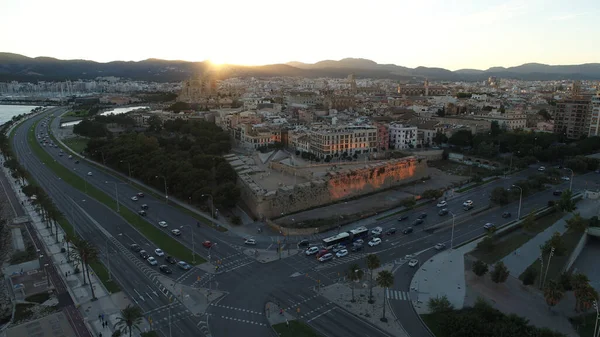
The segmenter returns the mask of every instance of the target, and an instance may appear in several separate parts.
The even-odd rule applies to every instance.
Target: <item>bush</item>
[[[489,269],[487,264],[480,260],[476,260],[473,265],[472,270],[476,275],[481,277],[487,273]]]
[[[231,217],[231,223],[234,225],[240,225],[242,224],[242,220],[240,216],[235,215]]]
[[[486,252],[490,252],[493,250],[494,246],[494,241],[492,237],[488,236],[481,241],[477,244],[477,249]]]
[[[454,310],[453,306],[449,301],[446,295],[442,296],[443,297],[430,298],[428,302],[428,307],[431,312],[434,313],[448,312]]]
[[[524,272],[522,277],[522,281],[523,285],[530,285],[534,284],[535,281],[538,273],[536,269],[531,266],[529,266]]]
[[[493,282],[497,283],[501,283],[505,282],[509,275],[509,272],[507,268],[501,260],[494,265],[494,269],[491,273],[491,278]]]

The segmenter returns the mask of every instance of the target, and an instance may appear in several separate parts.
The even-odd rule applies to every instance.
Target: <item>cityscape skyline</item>
[[[460,0],[452,2],[436,1],[418,3],[383,1],[377,6],[365,7],[358,4],[335,2],[308,4],[292,9],[270,0],[259,0],[250,4],[236,1],[203,4],[181,1],[167,8],[138,1],[118,2],[112,0],[91,14],[84,4],[70,0],[61,0],[50,3],[37,0],[20,1],[8,0],[0,14],[0,29],[13,32],[18,26],[18,34],[2,34],[0,43],[5,51],[34,57],[47,56],[63,59],[84,59],[100,62],[121,61],[136,61],[152,58],[171,60],[198,61],[208,60],[218,64],[260,65],[293,62],[313,63],[324,60],[337,60],[349,57],[369,59],[381,64],[394,64],[413,68],[420,66],[450,69],[486,69],[497,66],[508,67],[529,63],[565,65],[599,62],[600,45],[586,42],[586,36],[598,36],[600,29],[594,22],[597,5],[591,0],[561,1],[546,4],[542,0],[522,1],[492,1],[478,2]],[[313,24],[302,24],[308,17]],[[331,34],[322,34],[325,29],[331,29]],[[25,26],[22,20],[26,16],[28,20]]]

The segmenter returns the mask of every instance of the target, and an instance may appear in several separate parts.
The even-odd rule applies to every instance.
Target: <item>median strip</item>
[[[130,210],[125,207],[120,207],[120,212],[117,212],[117,204],[115,200],[90,184],[87,184],[87,194],[91,197],[105,205],[121,215],[126,221],[140,231],[146,238],[155,243],[159,243],[168,254],[186,262],[189,258],[189,249],[173,238],[152,225]],[[82,192],[86,191],[86,184],[85,180],[57,162],[50,154],[46,152],[36,140],[35,129],[39,121],[36,121],[28,133],[28,142],[36,156],[61,179]],[[198,264],[206,261],[203,258],[197,257]]]

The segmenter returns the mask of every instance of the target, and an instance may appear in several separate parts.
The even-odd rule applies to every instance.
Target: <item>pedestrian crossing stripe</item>
[[[387,288],[386,289],[386,297],[391,300],[406,300],[404,301],[410,300],[410,296],[408,292],[404,291],[395,290]]]

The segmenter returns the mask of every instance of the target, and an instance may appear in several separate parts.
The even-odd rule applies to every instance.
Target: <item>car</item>
[[[88,172],[87,174],[88,176],[92,176],[93,175],[92,172]]]
[[[187,262],[183,261],[179,261],[178,263],[177,261],[177,266],[182,269],[184,270],[188,270],[192,268],[191,267]]]
[[[339,244],[335,246],[332,249],[335,254],[337,252],[343,250],[347,247],[343,246],[345,245]]]
[[[422,219],[417,219],[413,221],[412,226],[417,226],[424,223],[424,220]]]
[[[310,245],[309,240],[305,239],[301,240],[298,244],[298,247],[308,247]]]
[[[408,227],[406,228],[401,232],[406,235],[407,234],[409,234],[413,232],[413,228],[412,227]]]
[[[413,254],[409,254],[405,255],[404,259],[406,260],[410,260],[414,258],[416,256]]]
[[[355,246],[360,246],[364,245],[364,240],[362,239],[358,239],[354,241],[353,244]]]
[[[554,196],[560,196],[562,195],[562,191],[560,190],[555,190],[553,193]]]
[[[318,258],[319,263],[320,262],[324,262],[332,259],[333,258],[333,254],[329,253],[327,253],[323,255]]]
[[[439,217],[440,216],[444,216],[448,214],[449,213],[448,209],[445,208],[441,210],[438,212]]]
[[[171,230],[171,233],[176,236],[180,236],[181,235],[181,231],[178,229],[175,229]]]
[[[545,167],[544,166],[540,166],[538,169],[539,172],[541,172],[545,171]]]
[[[143,210],[147,210],[148,209],[148,205],[146,204],[142,204],[141,207]]]
[[[383,229],[380,227],[376,227],[372,229],[371,232],[372,235],[380,235],[382,233]]]
[[[144,197],[144,193],[140,192],[138,192],[137,195],[139,197]]]
[[[323,249],[320,249],[318,253],[316,254],[316,258],[318,259],[324,255],[328,254],[329,252],[329,250],[325,248],[321,248]]]
[[[347,249],[343,249],[341,250],[336,253],[336,257],[340,258],[348,255],[349,253]]]
[[[509,218],[513,215],[509,212],[503,212],[502,214],[502,218]]]
[[[490,230],[495,229],[495,225],[491,223],[487,223],[482,227],[486,230]]]
[[[436,244],[434,247],[436,250],[443,250],[445,248],[445,244],[441,243]]]
[[[205,241],[201,244],[206,248],[210,248],[214,245],[213,244],[212,242],[207,240],[208,241]]]
[[[141,216],[145,216],[147,215],[146,211],[142,210],[138,211],[138,214]]]
[[[427,216],[427,214],[426,213],[422,213],[416,218],[422,220],[426,218]]]
[[[463,206],[463,210],[468,211],[470,210],[475,206],[471,205],[465,205],[467,206]]]
[[[360,245],[353,245],[353,247],[351,249],[352,252],[357,252],[362,250],[363,249],[363,245],[362,244]]]
[[[444,200],[442,201],[441,201],[437,203],[437,207],[445,207],[447,206],[447,202]]]
[[[471,206],[473,205],[473,201],[472,200],[468,200],[464,202],[463,205],[464,206]]]
[[[368,245],[371,247],[377,246],[377,245],[381,244],[382,240],[379,238],[373,238],[372,240],[368,242]]]
[[[165,255],[164,251],[160,250],[162,249],[157,248],[154,252],[155,252],[155,255],[161,257]]]
[[[313,246],[309,248],[305,251],[305,255],[309,256],[318,253],[319,249],[318,247],[314,246]]]
[[[407,220],[408,219],[408,215],[405,215],[401,216],[396,220],[400,222],[401,221]]]
[[[564,176],[560,178],[564,181],[570,181],[570,178],[566,176]]]
[[[153,257],[151,256],[147,258],[147,262],[151,265],[154,266],[158,264],[157,260]]]
[[[169,269],[167,265],[161,265],[160,267],[159,265],[159,270],[165,274],[171,274],[172,272],[170,268]]]
[[[395,234],[397,230],[395,229],[397,228],[390,228],[386,231],[386,235],[390,236],[391,235]]]
[[[165,228],[169,226],[168,225],[167,222],[163,221],[159,221],[158,224],[161,228]]]
[[[77,160],[76,159],[75,164],[79,164],[79,160]]]
[[[140,250],[139,253],[140,257],[144,259],[146,259],[150,256],[149,255],[145,250]]]
[[[59,153],[59,156],[62,157],[64,155],[61,153]]]
[[[131,196],[131,200],[134,201],[138,201],[138,197],[137,196],[133,196],[132,198]]]
[[[138,252],[142,249],[141,248],[138,244],[133,243],[135,244],[131,244],[130,247],[134,252]]]
[[[74,156],[70,155],[69,154],[68,159],[72,159],[73,157]]]
[[[165,259],[168,263],[173,264],[177,263],[176,259],[172,256],[168,255],[165,258]]]
[[[255,239],[246,239],[245,242],[245,244],[250,245],[256,245],[256,243]]]
[[[411,259],[413,260],[410,260],[408,264],[410,268],[411,267],[414,267],[418,265],[419,263],[420,262],[416,259]]]

